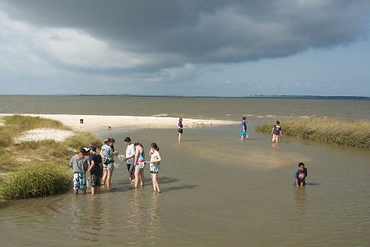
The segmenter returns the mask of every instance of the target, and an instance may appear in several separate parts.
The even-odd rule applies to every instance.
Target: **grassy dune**
[[[0,126],[0,197],[4,200],[26,198],[50,195],[67,191],[71,185],[72,177],[72,173],[68,166],[69,159],[74,154],[74,150],[82,146],[99,145],[101,141],[89,133],[78,132],[63,142],[57,142],[50,140],[26,142],[22,143],[14,143],[13,139],[21,134],[25,131],[40,128],[48,128],[68,130],[70,129],[57,121],[35,117],[21,116],[8,116],[1,119],[5,126]]]
[[[364,121],[348,122],[330,119],[315,118],[313,119],[298,119],[286,121],[281,124],[282,130],[284,135],[293,136],[304,139],[319,141],[325,143],[370,149],[370,121]],[[270,133],[273,125],[267,124],[256,126],[255,130],[259,132]]]

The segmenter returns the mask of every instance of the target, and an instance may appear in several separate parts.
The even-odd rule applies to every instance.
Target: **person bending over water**
[[[271,133],[273,137],[272,138],[272,143],[275,143],[277,146],[279,142],[279,139],[282,135],[282,130],[280,125],[280,121],[276,121],[276,123],[272,129]]]
[[[157,144],[156,143],[152,143],[151,145],[151,149],[149,153],[150,157],[150,170],[152,181],[153,187],[153,191],[156,192],[160,193],[161,192],[159,186],[158,179],[157,181],[159,171],[160,169],[160,162],[162,161],[161,157],[159,153],[159,148]]]
[[[296,187],[305,186],[305,179],[308,175],[307,168],[306,168],[304,163],[300,162],[298,165],[298,168],[295,173],[295,185]]]
[[[135,168],[135,174],[134,172],[135,178],[135,188],[139,188],[138,187],[140,181],[141,186],[143,186],[145,177],[144,178],[145,159],[145,155],[143,145],[140,143],[136,142],[135,145],[135,156],[134,160]]]
[[[178,127],[178,141],[181,142],[183,131],[183,119],[181,118],[179,118]]]

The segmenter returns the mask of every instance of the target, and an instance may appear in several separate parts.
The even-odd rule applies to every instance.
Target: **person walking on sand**
[[[246,140],[244,139],[248,138],[247,128],[247,124],[246,117],[242,117],[242,123],[241,121],[242,126],[241,135],[241,140]]]
[[[129,182],[133,183],[135,178],[134,171],[135,173],[134,164],[135,152],[135,148],[134,144],[131,143],[131,139],[130,137],[126,137],[124,141],[127,147],[126,150],[125,160],[127,167],[127,168],[129,175]]]
[[[77,195],[79,190],[81,190],[82,194],[86,194],[86,172],[88,169],[88,162],[85,156],[89,155],[86,148],[81,148],[79,152],[73,156],[70,160],[69,165],[73,170],[74,175],[73,178],[73,184],[74,194]]]
[[[145,160],[145,156],[144,149],[142,144],[138,142],[136,142],[134,146],[135,146],[135,158],[134,156],[135,171],[134,176],[135,174],[135,188],[139,188],[138,187],[140,181],[140,185],[143,186],[145,177],[144,176]]]
[[[156,192],[161,193],[161,191],[159,187],[158,179],[158,175],[160,168],[160,163],[162,160],[162,159],[159,153],[159,148],[157,144],[155,143],[151,143],[151,149],[149,153],[150,157],[150,170],[152,181],[153,187],[153,191]]]
[[[282,136],[282,130],[280,125],[280,121],[276,121],[276,123],[272,129],[271,131],[272,139],[272,143],[273,143],[277,145],[278,145],[280,137]]]
[[[298,165],[298,168],[295,173],[295,185],[296,187],[305,186],[305,179],[308,175],[307,168],[306,168],[304,163],[302,162],[301,161]]]
[[[111,181],[114,168],[114,157],[113,159],[114,154],[113,150],[111,146],[112,141],[111,138],[108,138],[104,140],[104,144],[101,149],[101,155],[103,163],[103,178],[102,178],[104,186],[109,190],[111,190]]]
[[[101,181],[102,175],[102,160],[101,156],[96,153],[97,149],[97,147],[95,146],[91,146],[90,149],[90,157],[89,155],[90,165],[88,171],[90,172],[91,186],[91,194],[93,195],[100,192]]]
[[[179,118],[178,125],[178,141],[181,142],[183,131],[183,119],[181,118]]]

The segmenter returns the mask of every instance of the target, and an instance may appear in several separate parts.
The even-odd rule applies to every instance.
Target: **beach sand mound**
[[[61,142],[63,141],[74,134],[74,132],[72,131],[63,130],[57,129],[53,129],[39,128],[41,129],[36,129],[25,132],[23,135],[15,139],[16,144],[17,143],[25,142],[38,141],[49,140],[53,140],[57,142]]]

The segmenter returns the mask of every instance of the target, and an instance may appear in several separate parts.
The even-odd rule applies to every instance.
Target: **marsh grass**
[[[370,121],[362,121],[348,122],[332,119],[314,118],[312,119],[298,119],[286,121],[281,124],[282,130],[284,135],[293,136],[297,137],[297,138],[313,140],[331,144],[347,146],[370,149]],[[270,133],[273,126],[274,125],[264,124],[256,127],[255,130],[259,132]]]
[[[1,193],[4,199],[8,200],[12,199],[16,199],[36,197],[51,195],[67,191],[70,185],[70,179],[71,173],[66,168],[59,165],[51,164],[38,164],[38,165],[27,167],[23,167],[9,178],[4,181],[1,189]]]
[[[3,199],[17,199],[44,196],[65,192],[71,186],[72,178],[72,173],[68,166],[68,162],[71,156],[75,154],[74,150],[78,149],[82,146],[88,146],[93,145],[100,146],[101,141],[90,133],[77,132],[63,142],[56,142],[52,140],[36,141],[18,143],[14,143],[11,139],[26,131],[39,128],[69,129],[58,122],[53,120],[43,119],[38,117],[18,116],[8,116],[3,118],[5,125],[0,128],[0,171],[1,175],[0,186],[0,201]]]

